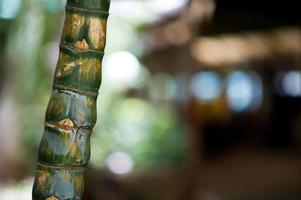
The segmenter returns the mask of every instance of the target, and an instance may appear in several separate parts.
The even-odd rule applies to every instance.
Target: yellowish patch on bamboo
[[[66,64],[64,68],[63,69],[64,72],[66,72],[75,67],[76,66],[76,62],[74,62]]]
[[[74,47],[82,51],[87,51],[89,48],[89,46],[86,40],[84,39],[81,41],[77,41],[74,45]]]
[[[59,200],[57,197],[53,196],[49,197],[45,200]]]
[[[72,142],[70,151],[70,155],[71,157],[76,159],[76,162],[80,162],[80,157],[77,144],[74,140],[74,142]]]
[[[60,52],[58,61],[55,73],[55,77],[60,78],[62,75],[62,69],[64,65],[64,63],[65,63],[67,59],[67,55],[61,52]]]
[[[71,70],[77,66],[76,62],[70,62],[72,63],[65,64],[64,67],[57,70],[56,77],[59,78],[69,73],[70,71],[71,73]]]
[[[59,69],[57,73],[56,72],[56,77],[59,78],[62,76],[62,73]]]
[[[87,105],[90,107],[95,108],[93,107],[97,105],[94,103],[96,103],[94,99],[92,98],[87,98]]]
[[[41,190],[43,190],[46,185],[47,180],[50,174],[49,173],[47,170],[40,170],[38,173],[38,185]]]
[[[108,22],[104,19],[99,18],[95,17],[90,17],[88,20],[89,30],[88,35],[94,48],[99,49],[103,49],[105,44],[106,26],[106,22]]]
[[[79,70],[80,78],[83,80],[89,80],[94,82],[95,81],[98,79],[100,79],[101,73],[101,68],[99,59],[91,58],[87,59],[82,60],[82,66]]]
[[[82,190],[83,184],[83,175],[79,175],[74,177],[74,183],[75,189],[78,193],[79,192]]]
[[[55,115],[61,113],[64,111],[64,104],[62,104],[62,99],[58,98],[52,97],[49,102],[48,106],[48,110],[50,113],[48,114]]]
[[[74,123],[69,118],[65,118],[67,119],[64,119],[58,122],[59,127],[65,129],[70,130],[74,128]]]
[[[85,22],[85,17],[80,15],[81,14],[73,13],[67,13],[65,22],[64,26],[64,30],[63,33],[64,37],[67,37],[76,38],[78,35]]]

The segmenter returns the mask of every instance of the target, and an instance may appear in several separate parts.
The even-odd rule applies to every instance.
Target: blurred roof
[[[299,15],[299,7],[296,1],[291,0],[285,1],[276,1],[270,2],[259,0],[247,0],[243,1],[233,0],[191,0],[189,5],[181,12],[170,18],[165,18],[165,20],[149,26],[146,30],[150,42],[147,46],[153,49],[151,54],[146,57],[145,61],[153,72],[164,71],[171,73],[177,73],[181,71],[194,71],[208,66],[224,64],[233,64],[263,60],[273,59],[277,57],[279,59],[299,55],[301,47],[299,42],[301,37],[300,31],[301,19]],[[221,59],[217,59],[211,62],[216,53],[225,52],[228,54],[218,55]],[[209,63],[201,57],[202,52],[206,52],[206,58],[211,58]],[[205,45],[204,41],[210,41],[211,50]],[[225,40],[231,36],[232,40]],[[213,47],[211,41],[216,42]],[[243,49],[244,56],[240,56]],[[217,47],[222,51],[217,52]],[[194,48],[196,46],[205,48]]]
[[[273,28],[280,26],[300,26],[301,24],[300,7],[298,1],[291,0],[283,1],[273,1],[251,0],[246,0],[242,1],[236,0],[216,0],[216,11],[212,22],[209,27],[204,30],[206,34],[211,34],[229,32],[245,31],[262,29]]]

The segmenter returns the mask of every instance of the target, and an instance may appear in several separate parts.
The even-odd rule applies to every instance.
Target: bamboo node
[[[74,45],[74,47],[80,50],[85,50],[83,51],[89,50],[89,46],[86,40],[84,39],[81,41],[77,41]]]
[[[59,127],[65,129],[70,130],[74,128],[74,123],[68,118],[66,119],[64,119],[58,122]]]
[[[59,200],[57,197],[53,196],[49,197],[45,200]]]

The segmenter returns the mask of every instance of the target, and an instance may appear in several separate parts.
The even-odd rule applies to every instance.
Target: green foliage
[[[110,154],[117,151],[121,151],[129,153],[133,157],[137,170],[144,170],[156,166],[178,166],[182,164],[184,159],[185,141],[182,131],[183,127],[174,110],[168,106],[160,105],[156,105],[140,99],[134,98],[128,98],[121,101],[119,100],[115,100],[110,107],[111,109],[106,115],[100,116],[100,120],[102,123],[96,129],[94,137],[92,140],[92,157],[91,162],[95,165],[102,166],[105,162],[106,157]],[[110,123],[106,124],[102,119],[107,118],[109,114]]]

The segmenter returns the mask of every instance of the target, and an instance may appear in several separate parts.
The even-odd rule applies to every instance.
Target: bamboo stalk
[[[66,14],[60,47],[60,53],[54,77],[53,90],[46,112],[44,133],[42,139],[39,150],[37,168],[33,189],[32,196],[34,200],[81,200],[84,189],[84,169],[90,158],[90,137],[93,128],[96,122],[96,103],[99,89],[101,82],[101,64],[105,46],[106,32],[106,26],[110,0],[68,0],[66,7]]]

